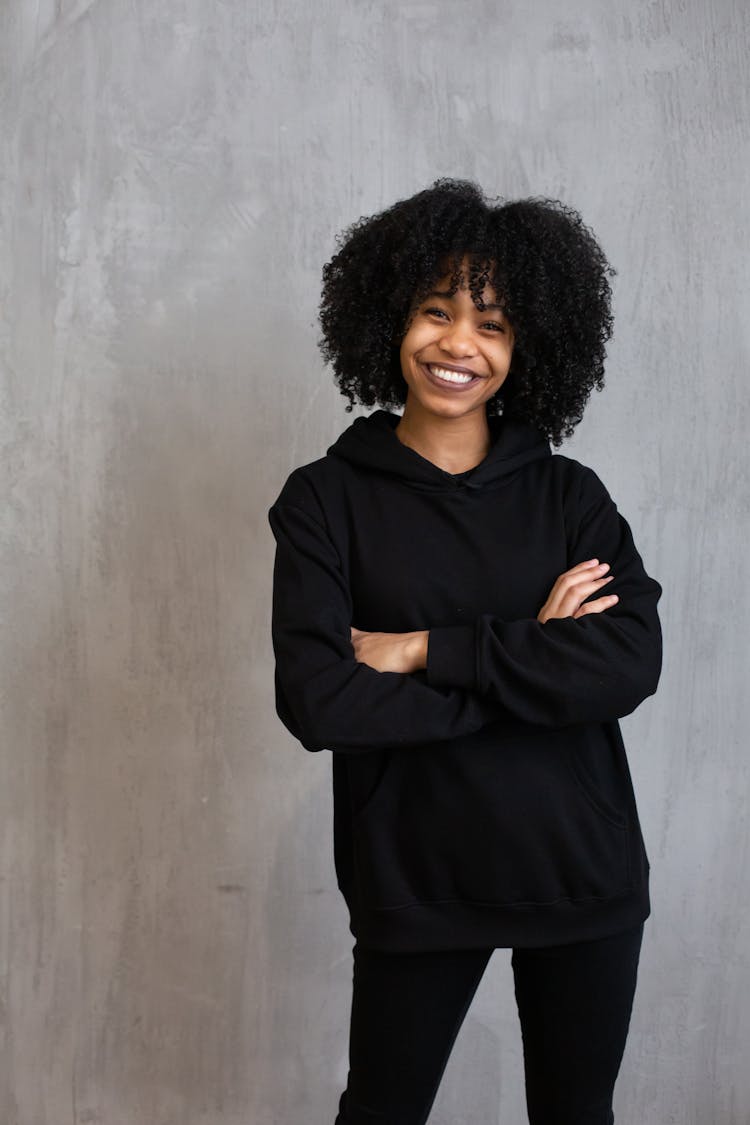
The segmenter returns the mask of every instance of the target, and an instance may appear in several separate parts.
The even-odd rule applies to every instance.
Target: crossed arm
[[[277,712],[289,730],[306,748],[366,752],[381,746],[419,746],[472,733],[490,723],[510,719],[554,727],[623,717],[656,689],[661,661],[661,635],[656,606],[662,587],[646,574],[628,528],[599,479],[587,469],[580,477],[581,497],[571,518],[569,558],[585,558],[558,577],[537,616],[507,621],[487,612],[462,625],[440,625],[408,633],[366,632],[352,627],[353,611],[351,592],[340,555],[330,535],[317,496],[294,474],[268,515],[277,541],[272,617]],[[617,595],[594,597],[611,580],[616,582]],[[592,557],[596,551],[607,557],[617,576],[608,573],[609,565]]]
[[[546,601],[536,617],[542,624],[550,619],[570,617],[577,619],[587,614],[602,612],[619,601],[617,595],[606,595],[590,601],[584,601],[612,580],[614,575],[606,575],[610,565],[595,558],[581,563],[560,575],[554,584]],[[361,630],[351,627],[351,638],[356,660],[380,672],[412,673],[427,668],[429,629],[402,633],[390,633]]]

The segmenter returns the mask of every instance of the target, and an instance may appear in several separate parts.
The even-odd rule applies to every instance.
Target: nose
[[[447,326],[439,341],[439,346],[441,350],[458,358],[465,358],[475,354],[476,346],[471,326],[462,319],[457,319],[451,324]]]

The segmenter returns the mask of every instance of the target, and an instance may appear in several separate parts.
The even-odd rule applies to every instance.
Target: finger
[[[609,569],[609,563],[597,563],[596,566],[581,565],[579,568],[575,568],[560,575],[553,586],[551,592],[551,598],[562,595],[582,582],[589,582],[595,577],[603,576]]]
[[[600,560],[597,558],[593,558],[577,564],[564,573],[567,574],[574,573],[579,571],[593,568],[600,564]]]
[[[606,563],[599,563],[595,567],[585,568],[569,571],[562,575],[560,580],[565,588],[570,588],[578,585],[583,582],[591,581],[606,574],[610,568],[610,564]]]
[[[586,583],[579,583],[571,589],[570,593],[578,597],[580,601],[584,601],[588,597],[613,580],[615,575],[609,575],[601,578],[592,580]]]
[[[614,576],[610,575],[602,578],[579,583],[564,591],[555,602],[561,611],[567,616],[572,615],[588,597],[613,580]]]
[[[590,602],[583,604],[572,616],[577,619],[591,613],[600,613],[613,606],[619,601],[618,595],[608,595]]]

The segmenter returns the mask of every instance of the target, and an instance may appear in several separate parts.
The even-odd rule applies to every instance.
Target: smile
[[[465,370],[458,370],[435,364],[422,364],[423,369],[432,383],[453,389],[463,389],[478,382],[482,377]]]

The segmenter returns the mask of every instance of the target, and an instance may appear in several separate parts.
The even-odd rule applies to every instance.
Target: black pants
[[[643,927],[603,940],[538,949],[515,949],[511,958],[523,1041],[527,1105],[531,1125],[613,1125],[612,1094],[623,1053],[631,1013]],[[425,1125],[453,1044],[493,950],[393,954],[364,950],[355,944],[347,1090],[342,1094],[335,1125]],[[472,1123],[472,1106],[467,1106],[461,1125]]]

